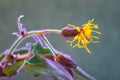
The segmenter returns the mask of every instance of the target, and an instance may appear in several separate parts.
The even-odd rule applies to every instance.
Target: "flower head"
[[[96,24],[93,24],[94,19],[90,20],[89,19],[87,23],[82,25],[82,28],[81,28],[78,26],[73,25],[71,24],[67,24],[69,25],[65,28],[63,28],[62,33],[63,36],[68,37],[74,37],[73,40],[67,40],[68,44],[69,42],[71,47],[72,46],[74,49],[76,47],[81,48],[85,48],[86,49],[88,53],[92,53],[91,52],[87,46],[88,44],[92,42],[93,43],[98,43],[98,41],[93,41],[93,38],[98,39],[100,38],[96,36],[91,35],[93,34],[92,33],[102,34],[98,31],[97,31],[93,29],[97,29],[100,27]],[[78,41],[74,46],[73,43],[74,42],[75,42]]]

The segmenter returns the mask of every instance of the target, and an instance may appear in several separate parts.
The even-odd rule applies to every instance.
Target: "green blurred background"
[[[68,43],[66,43],[64,38],[55,34],[49,35],[47,36],[53,46],[57,49],[65,53],[70,54],[75,61],[87,72],[91,74],[92,76],[96,77],[97,80],[120,80],[120,50],[119,40],[120,38],[120,25],[119,27],[120,19],[120,0],[0,0],[0,43],[1,47],[0,48],[0,52],[2,52],[6,49],[10,47],[16,38],[16,37],[10,33],[15,32],[19,29],[17,29],[16,21],[17,17],[21,15],[22,14],[26,16],[22,19],[22,22],[26,27],[28,31],[31,30],[38,30],[47,28],[51,28],[60,29],[67,25],[69,23],[76,25],[81,25],[85,23],[90,19],[95,18],[95,23],[99,24],[100,28],[99,30],[103,33],[100,36],[100,43],[96,45],[97,44],[90,44],[89,46],[90,50],[91,48],[92,54],[89,54],[83,49],[74,48],[76,49],[70,48]],[[21,73],[16,76],[8,80],[33,80],[34,78],[31,74],[27,73]],[[40,77],[35,80],[44,80],[46,79]]]

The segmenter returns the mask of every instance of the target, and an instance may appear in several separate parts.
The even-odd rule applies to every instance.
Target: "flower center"
[[[83,33],[84,35],[85,32],[83,28],[80,28],[80,33]]]

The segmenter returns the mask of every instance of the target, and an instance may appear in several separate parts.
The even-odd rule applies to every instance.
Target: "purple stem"
[[[81,68],[80,68],[78,65],[76,69],[81,73],[83,74],[81,75],[83,75],[91,80],[96,80],[96,79],[87,73]]]

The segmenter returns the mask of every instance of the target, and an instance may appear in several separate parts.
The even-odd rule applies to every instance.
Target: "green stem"
[[[57,33],[61,31],[62,30],[54,29],[47,29],[44,31],[49,32],[51,32],[54,33],[52,32]]]
[[[9,54],[13,54],[12,53],[17,46],[22,40],[22,39],[25,37],[22,36],[18,37],[18,38],[15,42],[10,49]]]
[[[33,31],[29,31],[26,35],[38,34],[42,34],[47,33],[45,34],[54,33],[60,34],[58,33],[62,30],[54,29],[45,29],[43,30],[39,30]]]
[[[37,34],[38,36],[38,34],[43,35],[45,33],[57,33],[57,34],[61,31],[57,29],[46,29],[44,30],[34,31],[30,31],[26,34],[24,36],[20,36],[11,47],[9,51],[9,54],[12,54],[14,50],[23,39],[23,38],[28,37],[32,35],[33,35]],[[53,47],[52,48],[50,44],[44,35],[43,37],[42,35],[43,40],[44,42],[45,40],[46,46],[47,44],[53,54],[55,53],[55,51]]]
[[[51,51],[54,56],[56,55],[56,53],[55,55],[56,51],[47,39],[44,35],[41,35],[41,37],[44,42]]]

